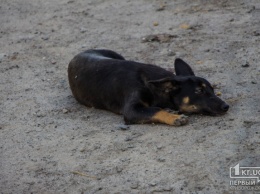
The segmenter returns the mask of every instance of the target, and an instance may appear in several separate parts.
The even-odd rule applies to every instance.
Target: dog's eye
[[[204,94],[205,92],[205,90],[201,88],[197,88],[195,91],[196,94]]]

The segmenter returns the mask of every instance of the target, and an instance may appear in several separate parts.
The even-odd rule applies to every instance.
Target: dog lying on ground
[[[75,56],[68,65],[68,75],[70,87],[74,96],[78,102],[89,107],[108,110],[118,114],[123,114],[126,124],[149,123],[164,123],[170,125],[178,126],[186,124],[188,120],[186,116],[172,113],[164,109],[170,109],[178,111],[181,113],[196,113],[208,115],[219,115],[227,112],[229,108],[227,104],[215,95],[213,88],[209,82],[205,79],[195,76],[193,71],[190,66],[181,59],[177,58],[174,65],[176,74],[154,65],[125,60],[122,56],[111,50],[88,50]]]

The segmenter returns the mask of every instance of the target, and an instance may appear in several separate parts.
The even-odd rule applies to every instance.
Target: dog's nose
[[[229,105],[225,103],[223,105],[222,103],[221,109],[225,112],[227,112],[229,108]]]

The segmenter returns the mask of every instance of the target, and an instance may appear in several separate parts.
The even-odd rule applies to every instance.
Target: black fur
[[[74,57],[70,63],[68,69],[68,74],[70,86],[74,97],[82,104],[91,107],[108,110],[118,114],[123,114],[126,123],[140,123],[163,122],[154,116],[164,108],[176,110],[183,112],[192,112],[210,114],[218,114],[226,112],[228,108],[226,104],[216,96],[209,82],[202,78],[196,77],[189,65],[180,59],[176,59],[175,63],[176,75],[158,66],[130,61],[125,60],[121,55],[109,50],[87,50]],[[195,111],[185,111],[183,100],[185,97],[189,97],[189,105],[199,106]],[[204,88],[203,92],[197,95],[199,88]],[[185,124],[183,117],[180,123],[175,124]]]

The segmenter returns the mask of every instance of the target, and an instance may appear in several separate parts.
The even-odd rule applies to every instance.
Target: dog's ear
[[[148,81],[148,84],[153,87],[151,88],[156,88],[156,89],[164,92],[165,93],[169,93],[171,91],[178,89],[179,87],[178,81],[172,78],[162,78],[164,79],[152,80]]]
[[[181,59],[180,58],[176,58],[174,65],[175,69],[176,75],[185,76],[193,76],[195,75],[193,71],[189,65]]]

